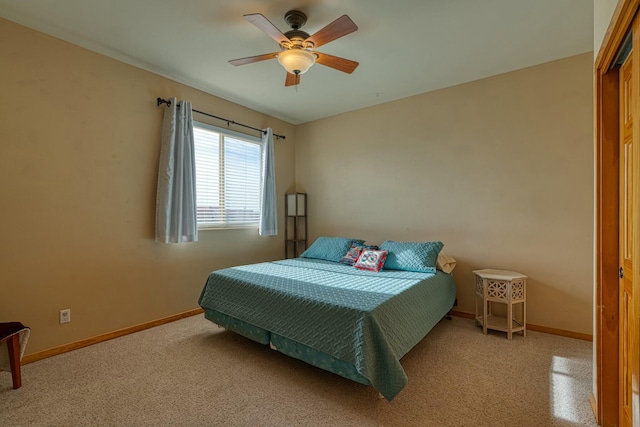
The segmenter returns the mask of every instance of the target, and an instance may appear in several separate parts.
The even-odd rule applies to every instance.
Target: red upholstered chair
[[[7,367],[10,369],[12,376],[14,390],[21,387],[21,360],[30,332],[30,328],[26,327],[21,322],[0,322],[0,370],[8,370]],[[3,347],[6,347],[8,351],[8,365],[7,362],[7,352],[4,351]]]

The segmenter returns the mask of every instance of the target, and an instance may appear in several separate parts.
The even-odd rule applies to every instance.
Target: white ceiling
[[[255,0],[0,0],[0,16],[125,62],[154,72],[294,124],[301,123],[574,55],[591,51],[593,47],[593,0],[277,0],[268,2]],[[288,31],[283,14],[293,8],[308,14],[307,23],[302,29],[310,35],[345,13],[360,27],[358,31],[318,48],[322,52],[357,61],[361,65],[350,75],[316,64],[302,77],[299,87],[284,87],[285,72],[275,59],[237,67],[228,64],[227,60],[278,51],[277,43],[242,17],[246,13],[261,13],[283,32]]]

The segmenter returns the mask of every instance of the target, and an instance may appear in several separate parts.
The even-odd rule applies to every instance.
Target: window
[[[197,217],[198,228],[243,227],[259,226],[260,210],[260,164],[261,160],[260,139],[197,122],[194,122],[194,138],[196,171]]]

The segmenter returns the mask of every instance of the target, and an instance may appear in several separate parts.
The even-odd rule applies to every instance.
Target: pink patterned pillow
[[[365,245],[357,243],[352,243],[349,249],[343,258],[339,262],[353,266],[357,261],[363,250],[368,250],[366,249],[375,250],[379,249],[379,247],[374,245]]]
[[[364,270],[379,272],[383,268],[387,255],[388,251],[384,250],[364,250],[359,257],[354,267],[359,269]]]

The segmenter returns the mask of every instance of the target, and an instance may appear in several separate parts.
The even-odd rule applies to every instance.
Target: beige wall
[[[296,188],[309,192],[311,235],[351,235],[379,243],[384,239],[411,240],[441,239],[460,263],[454,275],[458,284],[459,310],[473,312],[472,269],[490,267],[515,269],[529,275],[529,321],[535,324],[591,334],[592,162],[591,53],[321,120],[296,127],[183,85],[0,19],[0,75],[4,100],[0,105],[0,231],[3,237],[0,252],[0,321],[19,320],[33,328],[27,354],[196,308],[198,295],[209,271],[226,266],[283,257],[282,237],[260,238],[255,230],[203,231],[197,244],[162,245],[153,241],[155,190],[162,109],[155,106],[156,96],[190,99],[196,108],[288,135],[276,142],[277,189],[281,208],[283,192]],[[71,308],[72,323],[58,325],[58,310]]]
[[[155,105],[156,96],[191,100],[195,108],[259,127],[272,127],[275,133],[285,134],[288,139],[276,141],[277,191],[283,206],[282,194],[294,188],[294,126],[158,76],[0,19],[0,78],[3,100],[0,104],[0,274],[0,321],[19,320],[33,328],[27,354],[193,309],[208,273],[216,268],[283,257],[282,237],[257,237],[257,230],[204,231],[198,243],[170,245],[154,243],[154,210],[162,110]],[[71,308],[71,324],[58,325],[58,310]]]
[[[298,190],[308,191],[310,236],[312,240],[321,235],[346,235],[361,238],[375,244],[387,239],[415,241],[440,240],[445,243],[445,251],[460,261],[454,275],[458,288],[458,311],[474,312],[473,270],[484,268],[511,269],[528,275],[528,323],[587,334],[592,334],[592,282],[593,214],[592,52],[562,60],[300,125],[296,129],[296,180]]]

